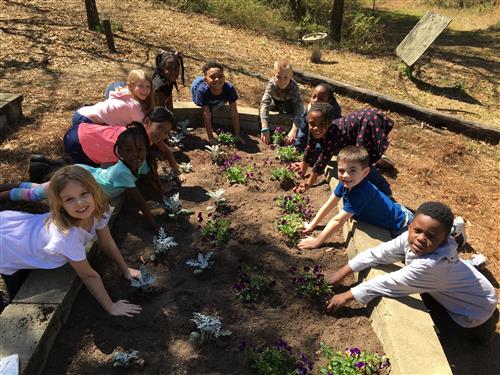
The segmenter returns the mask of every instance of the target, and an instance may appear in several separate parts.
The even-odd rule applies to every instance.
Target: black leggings
[[[9,300],[12,301],[24,282],[28,276],[31,270],[27,269],[23,269],[18,271],[11,275],[1,275],[6,285],[9,296]],[[0,296],[0,311],[4,310],[5,305],[1,293]]]

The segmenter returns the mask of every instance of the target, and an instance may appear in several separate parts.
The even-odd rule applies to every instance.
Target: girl
[[[64,137],[64,145],[65,151],[75,163],[84,164],[96,167],[102,164],[113,163],[117,162],[118,158],[113,151],[114,146],[119,136],[126,128],[119,126],[103,126],[86,123],[82,123],[71,127],[66,133]],[[168,162],[180,182],[184,180],[177,163],[170,149],[164,142],[164,140],[170,132],[175,121],[172,112],[162,107],[156,107],[144,119],[144,127],[148,135],[150,144],[154,144]]]
[[[154,93],[151,89],[152,85],[151,79],[141,70],[134,70],[129,73],[126,86],[110,93],[110,98],[91,106],[85,106],[76,111],[72,119],[72,127],[80,123],[88,123],[125,126],[127,124],[134,121],[142,121],[146,114],[150,112],[154,105]]]
[[[159,196],[163,196],[162,188],[148,149],[149,138],[141,123],[134,122],[130,124],[120,133],[114,146],[113,151],[118,162],[108,168],[97,168],[82,164],[77,164],[91,173],[108,198],[112,199],[127,191],[133,201],[137,202],[144,216],[157,233],[159,229],[146,201],[136,186],[136,182],[141,175],[149,174]],[[4,185],[3,190],[0,194],[0,199],[39,201],[47,198],[51,182],[41,184],[24,183],[11,185]]]
[[[152,82],[156,98],[156,105],[164,107],[172,111],[173,109],[173,105],[172,92],[174,86],[178,93],[177,80],[180,73],[182,85],[185,85],[184,70],[184,65],[181,53],[177,51],[173,52],[161,51],[156,58],[156,67],[152,77]]]
[[[392,195],[389,184],[373,166],[382,156],[389,144],[388,135],[393,127],[393,121],[382,110],[370,108],[361,110],[332,121],[334,114],[334,108],[329,103],[314,103],[308,112],[309,138],[304,154],[304,158],[302,162],[293,165],[293,169],[298,172],[304,177],[308,167],[312,165],[312,172],[307,181],[300,184],[295,190],[302,193],[314,184],[319,175],[323,174],[326,165],[341,149],[349,145],[363,146],[368,150],[371,169],[367,179],[388,196]],[[320,145],[321,149],[316,149],[316,144]]]
[[[333,108],[333,114],[332,119],[336,119],[341,117],[341,108],[336,99],[334,93],[333,88],[329,85],[325,83],[320,83],[314,87],[307,110],[304,114],[304,119],[303,124],[298,130],[296,139],[294,144],[297,150],[303,153],[307,145],[309,130],[308,128],[307,113],[312,105],[316,103],[329,103]]]
[[[108,201],[90,173],[78,166],[66,166],[57,171],[52,178],[49,189],[50,212],[45,214],[34,214],[12,211],[0,211],[0,244],[0,256],[2,260],[0,264],[0,272],[5,281],[11,301],[20,288],[30,269],[53,269],[69,263],[102,307],[111,315],[131,316],[140,313],[141,307],[124,300],[113,302],[106,291],[99,274],[91,267],[86,258],[85,247],[96,234],[103,250],[119,267],[125,279],[129,280],[140,276],[139,271],[128,267],[114,242],[107,225],[110,215]],[[0,296],[0,309],[4,306]]]

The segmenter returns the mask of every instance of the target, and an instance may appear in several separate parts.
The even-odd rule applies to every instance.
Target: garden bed
[[[199,136],[203,135],[202,129],[197,129],[194,136],[188,137],[186,152],[181,157],[193,165],[193,171],[187,175],[187,181],[180,191],[180,198],[184,208],[194,210],[195,214],[181,222],[175,230],[168,223],[173,221],[162,215],[168,234],[174,237],[178,245],[154,261],[149,260],[153,250],[153,238],[139,214],[132,213],[122,214],[116,223],[114,236],[119,243],[126,260],[137,267],[146,260],[148,270],[157,278],[150,293],[139,293],[119,277],[117,270],[110,267],[104,256],[99,256],[95,264],[113,298],[128,299],[142,305],[142,314],[133,318],[120,318],[107,316],[85,289],[76,300],[67,324],[60,333],[48,359],[45,373],[94,374],[113,373],[109,355],[118,347],[128,350],[138,350],[145,362],[143,367],[132,371],[155,374],[252,374],[239,348],[241,342],[251,345],[272,345],[280,339],[287,341],[297,352],[302,351],[318,364],[319,356],[315,354],[322,341],[336,350],[344,351],[348,347],[360,347],[365,350],[383,352],[382,348],[373,331],[365,308],[355,302],[335,315],[327,315],[318,304],[306,297],[300,297],[295,290],[290,269],[320,264],[325,272],[336,270],[348,260],[339,234],[331,245],[332,251],[319,250],[302,253],[288,247],[284,238],[276,229],[276,221],[282,214],[274,199],[289,193],[281,189],[278,182],[270,180],[270,162],[277,166],[274,150],[257,152],[257,139],[253,136],[238,153],[242,158],[237,164],[253,167],[253,178],[245,185],[229,185],[226,178],[210,160],[210,155],[203,149]],[[230,239],[226,245],[215,248],[202,240],[199,224],[204,225],[208,219],[206,207],[213,204],[205,192],[225,188],[231,224]],[[189,342],[189,333],[197,328],[191,320],[194,312],[221,316],[223,327],[233,331],[231,335],[201,346]],[[261,276],[271,285],[258,304],[243,304],[232,291],[244,267]],[[199,252],[205,253],[210,250],[214,251],[212,268],[197,275],[185,263]],[[314,209],[318,209],[328,191],[328,184],[322,184],[312,189],[305,195],[310,197]],[[202,212],[203,221],[199,223],[198,212]],[[346,285],[355,280],[348,279]]]

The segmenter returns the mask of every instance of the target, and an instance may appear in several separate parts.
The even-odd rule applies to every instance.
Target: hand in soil
[[[333,311],[334,312],[343,307],[349,302],[354,299],[354,298],[350,290],[349,291],[339,294],[334,295],[328,302],[327,300],[327,305],[326,307],[327,311]]]
[[[123,316],[132,317],[135,315],[139,314],[142,310],[142,308],[138,305],[132,304],[125,300],[120,300],[118,301],[113,303],[113,304],[110,311],[109,312],[110,315],[117,316]]]
[[[301,182],[300,184],[296,186],[293,190],[295,193],[303,193],[310,188],[310,185],[306,182]]]
[[[297,172],[300,174],[303,179],[303,176],[301,172],[303,167],[303,162],[296,162],[291,165],[291,169],[295,172]]]
[[[304,223],[304,228],[303,233],[309,233],[313,231],[315,229],[316,225],[311,222],[307,222],[309,223]]]
[[[176,176],[176,182],[180,185],[184,182],[186,181],[186,177],[181,173]]]
[[[132,268],[128,268],[127,271],[123,275],[125,279],[130,281],[133,278],[140,278],[141,276],[141,274],[139,270]]]
[[[293,127],[292,128],[288,134],[285,138],[285,143],[288,145],[293,145],[295,141],[297,132],[297,128]]]
[[[264,142],[267,146],[270,142],[270,133],[267,129],[267,131],[261,132],[260,138],[262,142]]]
[[[300,250],[305,250],[314,249],[320,246],[321,244],[321,242],[317,239],[319,238],[311,237],[307,237],[307,238],[300,240],[297,246]]]

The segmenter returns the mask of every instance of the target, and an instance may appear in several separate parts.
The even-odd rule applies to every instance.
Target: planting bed
[[[286,340],[295,350],[305,352],[318,366],[319,358],[315,353],[323,342],[336,350],[344,351],[346,347],[356,346],[365,350],[383,352],[382,347],[372,330],[366,309],[355,302],[335,315],[327,315],[318,304],[305,297],[298,297],[289,268],[320,264],[325,272],[336,270],[348,260],[341,236],[334,237],[328,252],[324,249],[300,253],[286,245],[284,238],[276,229],[276,220],[282,214],[274,199],[289,193],[280,189],[279,182],[270,180],[269,161],[276,167],[275,151],[267,149],[260,152],[257,138],[251,137],[237,152],[241,156],[240,165],[253,167],[253,178],[245,185],[229,185],[225,176],[212,162],[199,137],[205,132],[199,129],[185,140],[186,150],[178,161],[189,161],[193,168],[180,192],[183,207],[195,212],[188,220],[180,221],[176,229],[166,225],[168,235],[175,237],[178,245],[154,262],[150,260],[153,237],[139,213],[123,213],[116,223],[114,235],[127,261],[137,267],[146,260],[148,270],[157,278],[150,294],[140,294],[119,277],[118,270],[112,267],[104,256],[98,256],[95,265],[112,297],[140,303],[143,309],[139,316],[132,318],[107,316],[84,288],[74,304],[70,318],[58,337],[47,362],[44,374],[103,374],[117,371],[110,365],[110,355],[118,346],[128,350],[138,350],[145,361],[144,366],[132,369],[127,373],[171,374],[252,374],[238,348],[243,341],[250,345],[272,345],[279,339]],[[214,204],[205,193],[221,188],[226,190],[225,197],[231,209],[228,217],[231,221],[230,241],[217,249],[202,241],[198,223],[198,212],[202,212],[204,225],[208,219],[206,207]],[[239,281],[239,268],[246,265],[273,284],[258,304],[242,304],[232,290],[232,286]],[[223,328],[231,329],[232,334],[201,346],[189,342],[189,333],[197,328],[191,320],[194,311],[222,317]],[[197,275],[184,263],[201,252],[205,253],[210,250],[214,251],[212,268]],[[329,192],[327,183],[313,188],[306,193],[317,210]],[[174,222],[163,214],[159,220],[166,224]],[[346,286],[353,282],[353,278],[346,280]]]

